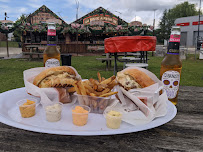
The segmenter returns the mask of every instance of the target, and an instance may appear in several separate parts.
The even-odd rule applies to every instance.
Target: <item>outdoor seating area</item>
[[[46,49],[47,45],[46,43],[43,43],[39,44],[24,44],[25,49],[26,50],[22,52],[24,56],[25,55],[29,55],[29,60],[32,60],[36,55],[37,57],[37,59],[41,59],[44,51]],[[58,46],[57,47],[60,51],[60,46]]]
[[[133,53],[135,52],[129,53],[130,52],[125,53],[125,57],[120,58],[123,60],[124,64],[123,63],[123,68],[130,67],[136,66],[135,67],[147,68],[148,65],[147,62],[149,59],[147,53],[148,52],[141,51],[139,52]],[[129,56],[131,57],[128,57]]]
[[[33,55],[37,55],[38,57],[38,59],[40,59],[40,55],[43,55],[43,52],[39,50],[42,49],[38,47],[42,47],[40,45],[36,45],[32,44],[34,45],[26,45],[25,47],[27,51],[22,53],[25,55],[29,55],[30,57],[30,61],[33,57]]]
[[[79,0],[71,1],[67,0],[49,1],[26,1],[20,0],[16,2],[8,0],[0,0],[0,8],[5,15],[0,15],[0,136],[0,151],[45,152],[131,152],[203,152],[203,27],[203,13],[201,0],[197,1],[180,1],[174,0],[168,1],[156,0],[156,3],[148,0],[139,1],[125,0],[116,1],[112,0],[104,1],[83,1]]]
[[[106,54],[106,58],[96,58],[96,60],[101,61],[101,62],[106,64],[106,71],[109,71],[112,65],[112,61],[114,60],[111,56],[111,54],[107,53]]]
[[[143,52],[139,51],[141,52],[133,53],[134,52],[130,53],[129,52],[123,53],[121,53],[117,54],[118,58],[118,61],[123,63],[123,69],[125,69],[127,67],[131,66],[135,66],[140,67],[147,68],[148,65],[147,62],[149,59],[148,57],[147,59],[147,53]],[[106,71],[108,71],[112,68],[112,63],[114,63],[114,55],[113,53],[106,53],[106,58],[96,58],[96,60],[101,61],[101,62],[106,64]],[[113,66],[114,65],[116,64],[113,64]]]
[[[135,66],[146,68],[148,67],[147,60],[148,62],[147,52],[150,51],[155,51],[156,47],[156,37],[150,36],[133,36],[129,37],[114,37],[106,39],[104,44],[105,46],[105,53],[112,53],[114,57],[114,74],[115,76],[118,70],[117,66],[117,62],[122,62],[124,63],[123,68],[127,67],[126,66],[126,63],[130,62],[132,64],[129,64],[127,65],[133,67],[131,66],[137,67]],[[124,53],[124,56],[120,58],[119,59],[118,53]],[[127,55],[131,55],[139,56],[135,58],[133,57],[129,57]],[[138,62],[136,63],[132,63],[133,62]],[[146,44],[148,45],[143,45]],[[135,53],[137,54],[132,54]]]

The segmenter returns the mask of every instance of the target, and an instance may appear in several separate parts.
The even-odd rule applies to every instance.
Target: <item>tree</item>
[[[171,9],[169,13],[169,17],[170,17],[175,20],[176,19],[182,17],[194,16],[199,14],[199,12],[200,11],[196,10],[195,6],[196,6],[195,4],[191,4],[186,1],[186,2],[176,5],[175,7]]]
[[[171,27],[173,26],[176,19],[182,17],[194,16],[199,14],[198,10],[196,10],[195,6],[196,6],[195,4],[191,4],[187,2],[185,2],[177,5],[173,8],[168,10],[166,9],[163,13],[163,15],[159,23],[160,31],[159,35],[160,39],[159,41],[163,43],[164,39],[167,40],[169,39],[171,31]]]
[[[167,39],[165,40],[169,39],[170,31],[170,24],[171,26],[170,22],[171,22],[169,17],[168,19],[168,13],[167,8],[163,13],[163,15],[159,24],[160,28],[159,32],[160,31],[159,35],[161,36],[159,36],[161,40],[160,40],[163,44],[164,39]]]
[[[13,33],[15,40],[15,41],[20,42],[21,42],[22,31],[18,28],[13,32],[15,33]],[[19,19],[17,19],[16,23],[19,24],[25,23],[26,21],[27,15],[23,14],[22,14]]]

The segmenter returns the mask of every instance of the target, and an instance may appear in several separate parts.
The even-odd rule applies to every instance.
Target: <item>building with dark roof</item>
[[[76,23],[87,25],[92,23],[91,22],[97,21],[104,22],[104,24],[121,25],[125,25],[125,24],[127,25],[128,23],[119,17],[107,10],[102,7],[100,7],[96,9],[80,18],[73,22]]]
[[[66,24],[66,22],[57,15],[46,6],[44,5],[41,6],[41,7],[34,12],[30,14],[27,18],[27,22],[31,24],[38,24],[50,22],[50,21],[53,22],[60,24]]]

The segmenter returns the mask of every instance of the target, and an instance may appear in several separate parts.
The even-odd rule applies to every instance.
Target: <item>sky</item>
[[[43,5],[45,5],[61,18],[68,23],[74,22],[76,19],[76,2],[79,2],[78,17],[82,17],[88,13],[101,6],[102,7],[108,10],[112,13],[118,16],[127,22],[136,21],[134,20],[140,21],[149,25],[153,25],[154,15],[155,17],[155,28],[157,27],[164,10],[172,8],[177,4],[184,2],[186,0],[0,0],[0,20],[4,20],[4,13],[7,12],[8,20],[16,21],[22,14],[28,15],[36,10]],[[195,4],[198,9],[200,0],[188,0],[189,3]]]

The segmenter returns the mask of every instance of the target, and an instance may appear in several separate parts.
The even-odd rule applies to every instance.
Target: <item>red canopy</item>
[[[156,37],[154,36],[118,36],[120,37],[115,37],[107,38],[104,40],[105,52],[106,53],[126,52],[146,51],[155,51],[156,45]]]

